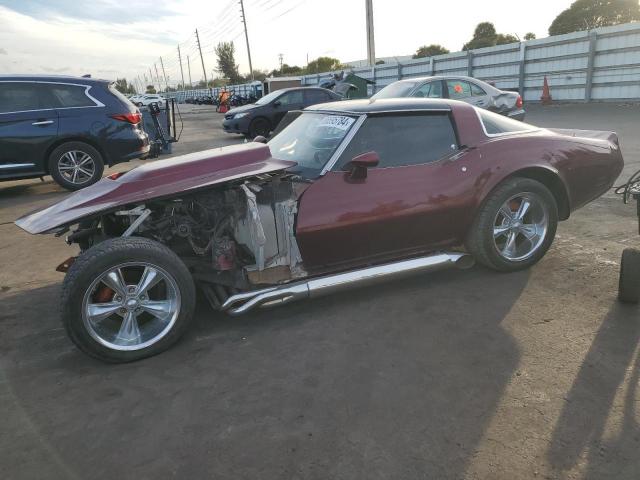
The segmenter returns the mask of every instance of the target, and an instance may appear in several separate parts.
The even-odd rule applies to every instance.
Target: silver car
[[[523,122],[525,115],[522,98],[517,92],[502,91],[487,83],[474,78],[463,76],[430,76],[400,80],[392,83],[385,87],[372,97],[373,99],[411,97],[440,98],[446,98],[463,101],[484,109],[496,112]]]

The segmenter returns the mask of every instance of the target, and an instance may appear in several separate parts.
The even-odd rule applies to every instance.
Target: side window
[[[464,81],[460,80],[447,80],[447,87],[449,94],[449,98],[457,100],[467,98],[471,96],[471,88],[469,82]]]
[[[377,116],[369,117],[358,131],[337,162],[333,170],[344,170],[346,165],[357,155],[371,151],[377,152],[380,158],[379,168],[424,164],[436,161],[457,150],[457,143],[455,133],[448,114],[436,113],[438,114],[426,113],[422,114]]]
[[[8,82],[4,83],[0,83],[0,113],[18,112],[43,109],[39,92],[38,84],[34,83],[18,82]]]
[[[54,99],[57,107],[62,108],[84,107],[91,106],[96,106],[95,102],[88,97],[85,92],[86,86],[55,84],[44,84],[45,89]]]
[[[322,91],[314,89],[309,90],[305,91],[305,104],[310,105],[329,102],[330,100],[329,95]]]
[[[473,96],[486,96],[487,94],[481,87],[473,83],[470,83],[471,87],[471,92]]]
[[[277,102],[278,100],[282,106],[301,104],[303,103],[303,91],[301,90],[294,91],[288,92],[277,98]]]
[[[492,135],[524,131],[537,130],[535,126],[509,118],[499,114],[482,109],[476,109],[485,130],[488,135]]]
[[[412,96],[414,97],[435,98],[442,98],[442,84],[440,80],[426,83],[419,88]]]

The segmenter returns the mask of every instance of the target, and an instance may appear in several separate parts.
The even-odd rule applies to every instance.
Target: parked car
[[[401,80],[389,84],[371,98],[377,99],[410,97],[423,98],[438,98],[458,100],[522,121],[526,118],[522,98],[517,92],[503,91],[485,82],[471,77],[459,76],[431,76]]]
[[[86,78],[53,76],[22,76],[0,75],[0,180],[8,180],[34,178],[51,175],[56,182],[66,189],[75,190],[89,186],[101,178],[105,165],[109,166],[144,156],[149,152],[149,139],[142,127],[140,112],[109,81]]]
[[[75,193],[59,203],[17,220],[15,224],[33,234],[54,233],[80,245],[81,255],[64,261],[58,269],[67,273],[62,290],[62,319],[73,342],[87,354],[111,362],[129,361],[156,354],[172,345],[186,330],[194,311],[196,283],[215,309],[237,315],[262,306],[271,306],[438,268],[471,266],[473,260],[498,271],[509,272],[529,267],[542,258],[554,239],[557,222],[607,191],[622,170],[623,160],[615,132],[543,129],[479,109],[460,101],[416,99],[356,100],[310,106],[266,145],[255,141],[142,165],[124,174],[113,174],[89,189]]]
[[[152,103],[156,103],[162,105],[165,103],[165,98],[158,94],[146,94],[136,100],[136,106],[148,106]]]
[[[341,100],[340,96],[330,90],[313,87],[298,87],[278,90],[261,98],[254,103],[234,108],[225,114],[223,124],[224,132],[242,134],[252,139],[258,136],[268,137],[271,131],[275,130],[278,124],[289,110],[299,110],[315,104],[323,103]]]

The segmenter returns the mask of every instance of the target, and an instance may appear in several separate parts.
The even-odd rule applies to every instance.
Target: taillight
[[[522,108],[523,104],[523,101],[521,96],[519,94],[516,101],[516,108]]]
[[[142,116],[140,112],[128,112],[130,113],[117,114],[111,115],[111,119],[112,118],[119,121],[127,122],[134,125],[140,123],[142,119]]]

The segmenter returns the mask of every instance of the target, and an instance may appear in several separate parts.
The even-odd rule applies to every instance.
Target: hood
[[[16,225],[32,234],[45,233],[57,228],[71,225],[85,218],[91,217],[126,205],[139,204],[149,200],[169,197],[182,193],[191,193],[197,190],[230,181],[266,173],[284,170],[295,165],[295,162],[284,161],[273,159],[268,146],[260,143],[248,143],[203,151],[164,160],[155,161],[133,169],[114,179],[106,177],[93,185],[69,195],[63,200],[49,207],[35,211],[16,220]]]
[[[252,104],[246,104],[248,105],[239,106],[232,109],[228,111],[226,115],[233,115],[238,113],[250,111],[260,107],[260,105]]]

